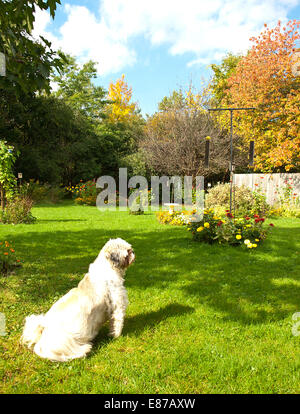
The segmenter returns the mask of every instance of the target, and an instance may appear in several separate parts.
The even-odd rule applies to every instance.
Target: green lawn
[[[248,251],[233,247],[213,246],[191,242],[191,235],[185,228],[165,226],[158,223],[154,215],[132,216],[125,212],[99,212],[96,208],[65,204],[57,206],[37,206],[32,213],[39,219],[34,225],[0,225],[0,240],[11,240],[24,264],[16,273],[0,280],[0,311],[7,316],[7,335],[0,337],[0,393],[300,393],[300,337],[292,336],[292,315],[300,310],[300,219],[274,219],[275,226],[269,238],[259,249]],[[79,282],[105,242],[113,237],[121,237],[132,244],[136,253],[136,263],[128,270],[126,284],[130,300],[122,336],[115,340],[108,338],[106,325],[101,331],[88,358],[65,363],[55,363],[41,359],[19,344],[24,319],[28,314],[46,312],[56,300]]]

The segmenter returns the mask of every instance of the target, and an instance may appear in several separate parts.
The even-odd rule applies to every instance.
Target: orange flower
[[[4,255],[8,255],[8,252],[4,252]]]
[[[13,254],[15,251],[14,249],[10,249],[10,250]]]

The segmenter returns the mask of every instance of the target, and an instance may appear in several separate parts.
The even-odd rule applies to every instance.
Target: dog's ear
[[[115,265],[119,266],[121,263],[121,258],[119,252],[114,252],[110,253],[110,259]]]
[[[135,253],[134,255],[133,248],[132,250],[131,248],[127,250],[127,254],[125,259],[126,267],[127,267],[133,262],[135,258]]]

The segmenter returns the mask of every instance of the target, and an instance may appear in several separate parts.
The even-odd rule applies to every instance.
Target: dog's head
[[[108,261],[116,268],[124,270],[133,263],[135,259],[135,255],[131,245],[121,238],[111,239],[104,245],[101,252]]]

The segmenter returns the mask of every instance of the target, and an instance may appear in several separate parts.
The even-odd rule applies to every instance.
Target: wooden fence
[[[298,197],[300,194],[300,173],[284,173],[264,174],[260,174],[255,173],[251,174],[234,174],[234,184],[238,186],[244,185],[248,187],[252,190],[259,190],[265,194],[268,203],[272,205],[275,203],[280,201],[280,197],[287,186],[291,186],[291,193],[292,197]]]

